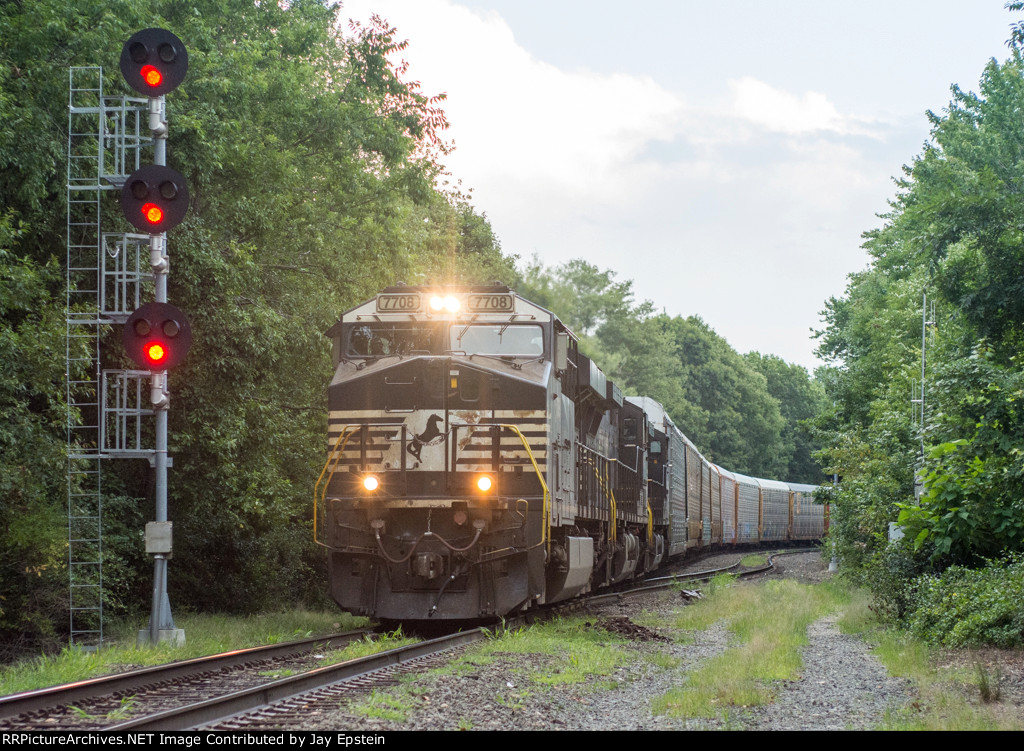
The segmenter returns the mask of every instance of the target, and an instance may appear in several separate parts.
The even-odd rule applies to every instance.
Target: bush
[[[902,621],[913,607],[916,578],[922,573],[921,558],[915,554],[907,540],[903,539],[889,544],[864,564],[865,581],[869,584],[873,597],[871,608],[883,621],[898,622]]]
[[[953,565],[940,575],[919,577],[914,610],[909,614],[908,625],[915,635],[930,643],[948,646],[966,646],[989,645],[1000,647],[1024,647],[1024,554],[1016,553],[1001,559],[989,561],[985,567],[976,570]]]

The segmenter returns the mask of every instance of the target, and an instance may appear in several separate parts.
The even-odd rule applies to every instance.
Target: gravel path
[[[870,729],[879,723],[888,709],[898,709],[912,699],[907,681],[890,677],[880,663],[868,652],[864,643],[854,637],[842,634],[835,626],[835,617],[831,616],[813,623],[808,629],[808,644],[802,651],[804,669],[799,679],[782,682],[777,698],[772,704],[754,711],[751,725],[752,729],[771,730],[813,730]]]
[[[309,729],[389,730],[458,729],[491,730],[661,730],[716,729],[784,730],[870,729],[882,721],[887,710],[901,707],[915,699],[905,681],[889,677],[863,642],[838,632],[831,617],[815,622],[808,631],[809,643],[803,651],[804,669],[797,679],[777,683],[775,701],[767,706],[730,714],[728,718],[711,720],[677,719],[651,713],[651,700],[686,682],[687,673],[729,647],[731,635],[721,622],[697,634],[694,643],[682,644],[669,640],[633,640],[625,647],[631,656],[612,676],[586,683],[545,688],[529,681],[524,670],[543,671],[556,659],[539,655],[517,655],[474,666],[469,674],[436,674],[415,679],[414,708],[404,718],[368,717],[354,706],[366,697],[342,700],[336,710],[311,715]],[[668,613],[680,607],[678,595],[660,594],[616,604],[594,615],[604,618],[627,616],[642,610]],[[783,558],[780,574],[813,583],[827,577],[826,566],[817,552]],[[703,561],[700,566],[710,568],[716,562]]]

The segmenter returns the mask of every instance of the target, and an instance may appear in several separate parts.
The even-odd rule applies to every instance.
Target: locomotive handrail
[[[323,469],[314,487],[313,532],[314,542],[324,547],[329,547],[317,539],[317,522],[319,505],[325,501],[326,492],[335,471],[343,455],[345,447],[349,439],[362,426],[356,425],[348,425],[340,433],[326,461]],[[323,484],[323,492],[318,495],[324,476],[327,472],[333,458],[334,464],[327,478],[327,482]]]
[[[649,500],[645,503],[647,511],[647,532],[648,544],[653,544],[653,512],[651,508]]]
[[[533,453],[532,449],[527,439],[516,425],[496,423],[495,426],[512,430],[520,439],[532,464],[543,491],[543,511],[541,544],[546,544],[547,553],[550,559],[550,537],[549,533],[550,519],[550,491]]]
[[[612,543],[617,542],[617,504],[609,478],[608,462],[606,461],[604,467],[604,483],[605,489],[609,497],[610,511],[610,539]]]

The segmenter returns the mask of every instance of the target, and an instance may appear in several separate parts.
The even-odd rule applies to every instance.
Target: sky
[[[757,350],[812,369],[819,364],[811,331],[822,328],[820,313],[829,297],[843,295],[849,274],[867,267],[861,234],[881,225],[903,165],[910,163],[929,138],[928,110],[940,113],[949,105],[951,84],[974,91],[989,59],[1006,60],[1010,24],[1021,17],[1005,10],[1003,0],[632,0],[343,0],[342,16],[364,22],[379,13],[410,43],[400,57],[410,65],[405,80],[418,81],[425,95],[446,94],[447,136],[456,148],[444,161],[479,211],[487,216],[505,252],[552,266],[579,258],[615,272],[617,281],[632,280],[635,295],[670,315],[699,316],[739,352]]]

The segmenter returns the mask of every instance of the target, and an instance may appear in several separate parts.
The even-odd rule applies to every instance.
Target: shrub
[[[1024,644],[1024,554],[1016,553],[997,560],[988,561],[985,567],[976,570],[953,565],[940,575],[919,577],[914,610],[909,614],[908,625],[915,635],[934,644],[949,646],[990,645],[1001,647],[1018,647]]]
[[[913,607],[916,579],[922,572],[921,557],[915,555],[911,545],[905,539],[891,543],[877,552],[864,565],[866,580],[870,587],[873,597],[871,608],[882,620],[894,622],[902,621]]]

